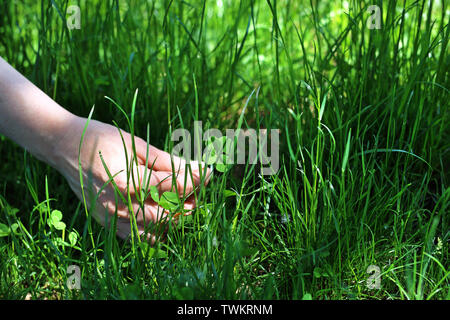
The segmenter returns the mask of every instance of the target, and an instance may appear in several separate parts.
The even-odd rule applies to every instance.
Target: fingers
[[[164,229],[164,225],[166,225],[169,220],[169,212],[156,204],[144,203],[142,208],[136,201],[132,205],[133,213],[132,213],[126,208],[121,208],[117,210],[117,228],[116,233],[121,239],[126,239],[131,235],[132,222],[131,218],[133,214],[136,220],[136,224],[139,234],[141,234],[147,229],[151,229],[150,232],[153,236],[152,243],[155,239],[154,236],[163,234]]]
[[[133,212],[131,213],[125,205],[117,206],[117,210],[112,210],[112,206],[105,206],[112,216],[113,215],[117,214],[116,235],[123,239],[129,239],[131,232],[132,225],[131,222],[131,214],[133,214],[136,219],[136,225],[141,239],[149,241],[154,244],[157,238],[160,238],[168,229],[171,223],[177,224],[178,220],[178,216],[182,214],[187,215],[191,214],[196,207],[195,198],[191,195],[184,203],[184,209],[177,213],[171,215],[169,211],[161,207],[156,203],[148,201],[141,205],[135,201],[132,204],[132,208]]]
[[[195,196],[190,196],[184,203],[184,212],[178,212],[173,215],[173,217],[175,220],[177,223],[179,216],[183,214],[185,216],[191,215],[196,206]]]
[[[154,234],[148,232],[148,230],[145,230],[145,228],[141,226],[138,226],[138,229],[139,235],[142,241],[145,241],[150,242],[151,246],[155,245],[157,238],[159,238],[160,241],[162,241],[161,237],[158,237],[154,235]]]
[[[131,205],[132,209],[132,213],[136,219],[136,224],[145,226],[150,223],[157,224],[166,224],[170,222],[173,217],[178,214],[173,215],[166,209],[160,206],[156,203],[152,201],[145,201],[142,205],[135,201]],[[117,215],[122,221],[126,220],[131,221],[131,213],[128,207],[120,207],[117,211]],[[192,211],[195,207],[195,200],[190,198],[184,204],[184,208],[180,209],[180,213],[185,212]]]
[[[178,193],[180,196],[184,196],[188,195],[199,185],[200,181],[199,176],[194,173],[192,175],[188,172],[181,171],[173,174],[170,172],[157,171],[157,172],[152,173],[150,184],[156,186],[161,194],[164,192],[169,191]]]
[[[136,173],[134,181],[141,181],[133,188],[134,192],[143,188],[149,189],[150,186],[156,186],[160,194],[167,191],[178,193],[180,197],[189,195],[201,184],[200,172],[196,171],[180,171],[175,173],[164,171],[152,171],[144,166],[138,166],[139,178]],[[205,184],[209,183],[207,180]]]
[[[174,176],[171,172],[167,172],[151,170],[140,164],[137,169],[133,168],[133,176],[128,179],[126,172],[123,172],[114,180],[120,191],[126,196],[126,192],[129,188],[131,194],[135,194],[142,190],[146,190],[147,193],[151,186],[156,186],[160,194],[166,191],[176,191],[182,196],[184,187],[186,184],[186,189],[185,194],[189,194],[193,190],[194,186],[192,179],[187,179],[185,182],[184,176],[184,172],[180,172]]]
[[[185,160],[175,156],[171,156],[170,154],[155,147],[149,144],[148,147],[148,166],[151,167],[153,166],[153,169],[157,171],[166,171],[170,172],[174,170],[176,171],[183,170],[187,164]],[[140,157],[141,161],[146,162],[147,148],[147,143],[142,139],[136,138],[135,142],[137,155]],[[173,166],[171,165],[173,160]]]
[[[195,161],[187,161],[184,159],[177,156],[172,155],[153,146],[149,144],[148,147],[148,167],[152,168],[156,171],[172,172],[185,171],[187,170],[187,165],[190,165],[192,171],[195,172],[204,171],[206,164],[201,162]],[[135,142],[137,155],[140,159],[142,163],[146,163],[147,149],[147,142],[140,138],[136,138]]]
[[[122,239],[126,240],[130,240],[131,238],[131,231],[130,222],[128,221],[117,221],[117,230],[116,234]],[[142,241],[147,241],[152,245],[156,244],[157,238],[161,238],[161,236],[156,236],[156,235],[149,232],[142,226],[138,225],[138,232],[140,237]]]
[[[188,211],[193,211],[191,210],[195,209],[196,205],[195,197],[194,196],[190,196],[184,203],[184,209]]]

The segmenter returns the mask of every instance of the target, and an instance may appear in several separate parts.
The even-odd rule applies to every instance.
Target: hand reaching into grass
[[[130,222],[132,211],[136,219],[139,234],[143,233],[148,222],[158,222],[167,216],[167,212],[149,197],[148,186],[156,186],[159,192],[175,191],[182,197],[190,194],[210,174],[199,167],[198,163],[191,163],[189,169],[184,161],[176,157],[171,158],[169,154],[148,144],[138,137],[134,138],[136,158],[133,151],[131,135],[112,126],[95,120],[91,120],[84,135],[81,150],[78,150],[87,119],[77,117],[63,108],[0,58],[0,133],[4,134],[23,147],[39,159],[46,162],[58,170],[64,176],[79,199],[83,201],[83,191],[80,181],[79,161],[80,159],[86,202],[97,221],[103,225],[117,212],[117,234],[124,239],[131,233]],[[196,206],[192,195],[184,203],[184,210],[191,210]]]
[[[134,138],[136,158],[133,157],[133,149],[131,135],[112,126],[98,121],[92,120],[89,124],[84,136],[81,149],[80,158],[83,171],[83,180],[86,184],[85,194],[98,195],[96,200],[91,197],[88,201],[96,206],[94,218],[103,225],[105,224],[105,212],[107,217],[117,212],[118,217],[117,226],[117,234],[125,239],[130,233],[130,210],[134,212],[139,232],[144,233],[145,226],[150,222],[156,223],[167,217],[168,212],[153,201],[149,194],[149,186],[156,186],[160,194],[167,191],[178,193],[181,198],[192,193],[201,183],[201,176],[205,174],[195,161],[190,163],[190,171],[185,161],[177,157],[171,158],[169,154],[154,147],[138,137]],[[67,132],[61,139],[55,149],[56,167],[66,178],[72,189],[79,198],[83,199],[78,166],[78,153],[80,140],[87,120],[83,118],[74,118],[69,124]],[[194,194],[184,201],[184,210],[192,210],[195,206]],[[114,177],[114,183],[105,184]],[[115,189],[122,194],[115,196]],[[91,193],[86,189],[92,187]]]

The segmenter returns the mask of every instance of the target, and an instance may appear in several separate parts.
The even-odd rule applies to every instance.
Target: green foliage
[[[71,193],[64,178],[5,138],[0,137],[0,208],[0,298],[22,299],[30,293],[32,298],[119,299],[449,299],[449,212],[450,195],[448,163],[450,146],[449,77],[449,9],[446,1],[377,1],[382,7],[381,29],[367,29],[369,1],[242,1],[222,0],[222,7],[214,1],[81,1],[81,29],[67,30],[64,12],[73,1],[3,1],[0,8],[0,55],[64,107],[78,115],[112,123],[164,150],[172,148],[171,133],[177,128],[193,129],[194,121],[202,120],[204,129],[280,129],[280,168],[276,175],[262,176],[259,165],[215,165],[215,173],[207,187],[196,191],[197,208],[188,216],[180,215],[177,224],[168,224],[164,239],[151,246],[137,239],[125,242],[116,237],[112,226],[104,228],[92,221],[93,213]],[[183,201],[173,192],[159,193],[154,185],[145,190],[153,201],[169,211],[177,211]],[[65,276],[68,265],[78,265],[82,273],[81,291],[67,289]],[[366,285],[369,265],[380,267],[381,288],[370,290]]]
[[[62,215],[61,211],[57,210],[53,210],[50,215],[49,219],[47,222],[47,223],[50,227],[54,227],[57,230],[65,230],[66,226],[66,224],[65,223],[61,221],[62,217]]]

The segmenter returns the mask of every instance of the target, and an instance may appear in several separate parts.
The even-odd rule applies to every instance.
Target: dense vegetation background
[[[245,165],[217,175],[201,193],[198,210],[169,230],[165,242],[153,248],[144,244],[124,242],[94,223],[94,245],[88,235],[84,208],[59,173],[30,156],[14,143],[0,136],[0,298],[94,298],[310,299],[449,299],[449,158],[450,146],[449,117],[449,10],[447,1],[332,1],[220,0],[106,1],[0,1],[0,55],[66,109],[86,118],[95,103],[93,118],[129,129],[125,117],[105,96],[109,96],[130,113],[134,94],[139,89],[135,117],[136,134],[145,138],[150,124],[150,144],[169,150],[171,131],[182,126],[192,130],[194,120],[202,120],[205,128],[234,129],[246,104],[243,128],[280,129],[280,169],[277,175],[261,176],[258,166]],[[81,290],[67,290],[67,266],[79,265],[82,279]],[[67,6],[78,5],[81,9],[81,29],[66,28]],[[367,22],[374,13],[367,10],[371,4],[381,8],[381,29],[368,29]],[[367,287],[370,265],[379,267],[381,282],[379,290]],[[48,222],[54,209],[63,212],[64,230]]]

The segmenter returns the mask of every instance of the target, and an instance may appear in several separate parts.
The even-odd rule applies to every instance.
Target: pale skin
[[[130,224],[130,207],[122,202],[114,193],[114,188],[100,158],[100,153],[111,175],[117,174],[114,178],[115,184],[125,198],[131,198],[131,208],[135,216],[139,233],[154,241],[154,236],[147,234],[144,230],[150,221],[156,223],[162,220],[167,221],[168,213],[149,197],[142,200],[143,209],[136,196],[142,190],[145,195],[144,185],[153,185],[157,187],[160,194],[166,191],[178,192],[181,199],[198,189],[202,180],[206,185],[211,171],[192,161],[188,166],[184,160],[173,156],[149,144],[141,138],[135,137],[136,156],[138,165],[133,167],[134,184],[132,178],[127,179],[127,163],[122,139],[118,129],[114,126],[97,121],[91,120],[85,133],[81,149],[79,150],[80,141],[87,119],[72,114],[53,100],[0,57],[0,133],[14,141],[40,160],[47,163],[63,175],[78,198],[83,201],[83,194],[80,182],[79,163],[79,153],[81,162],[83,180],[85,185],[91,180],[90,188],[96,195],[106,183],[106,186],[96,200],[90,199],[87,191],[88,186],[84,185],[87,206],[95,201],[95,210],[90,210],[95,220],[105,226],[105,220],[117,214],[117,235],[124,239],[129,237],[131,231]],[[132,160],[132,141],[130,133],[120,130],[126,145],[129,165]],[[189,211],[195,208],[195,193],[184,200],[184,209]],[[147,162],[146,182],[142,181]]]

